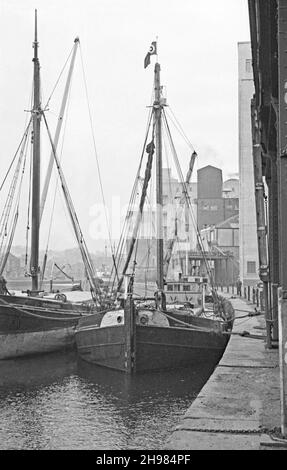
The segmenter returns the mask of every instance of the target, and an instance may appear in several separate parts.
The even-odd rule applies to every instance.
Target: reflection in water
[[[132,377],[122,373],[94,366],[78,359],[75,353],[66,354],[60,353],[30,358],[4,361],[0,362],[0,449],[159,449],[163,447],[167,437],[211,374],[215,364],[210,364],[203,370],[182,370],[161,373],[157,372],[141,374]]]

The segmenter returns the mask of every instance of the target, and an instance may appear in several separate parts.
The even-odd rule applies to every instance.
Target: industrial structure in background
[[[267,348],[279,346],[281,403],[281,427],[283,436],[287,438],[287,253],[287,95],[287,0],[248,0],[251,37],[253,73],[255,88],[255,93],[251,104],[253,153],[257,230],[259,265],[259,275],[264,287],[267,339]]]
[[[239,274],[239,239],[238,235],[239,229],[238,223],[239,205],[239,181],[235,178],[230,179],[223,182],[222,170],[213,166],[209,165],[198,170],[197,175],[198,192],[197,199],[197,224],[200,231],[202,242],[210,262],[213,278],[215,285],[230,286],[235,284]]]
[[[238,109],[239,154],[239,248],[240,278],[244,287],[257,285],[259,281],[259,273],[256,226],[255,209],[255,199],[253,170],[252,139],[250,115],[250,102],[254,93],[254,85],[252,69],[252,65],[251,46],[250,42],[240,42],[238,45]]]
[[[197,175],[197,223],[199,230],[208,226],[217,224],[222,222],[237,214],[239,210],[238,189],[238,180],[229,180],[223,183],[222,170],[213,166],[209,165],[198,170]]]
[[[163,234],[165,250],[165,277],[170,279],[177,278],[179,273],[186,275],[207,275],[205,267],[205,257],[207,256],[209,260],[214,283],[221,286],[228,286],[235,285],[239,275],[239,182],[237,178],[231,178],[223,182],[222,170],[210,165],[200,168],[197,172],[197,182],[191,181],[194,159],[191,159],[191,164],[186,175],[186,185],[193,214],[193,220],[190,219],[190,212],[185,209],[183,201],[183,190],[182,185],[177,179],[173,177],[170,168],[163,168]],[[138,260],[136,274],[136,281],[155,281],[156,243],[155,233],[148,232],[144,229],[138,242]],[[198,233],[199,231],[206,254],[203,254],[198,245]],[[148,222],[149,218],[156,215],[146,211],[142,217]],[[144,223],[144,227],[148,224]]]

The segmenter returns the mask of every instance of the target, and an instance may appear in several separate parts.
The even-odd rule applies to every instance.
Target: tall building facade
[[[238,45],[238,72],[239,138],[239,245],[240,275],[243,285],[254,285],[259,281],[258,268],[258,252],[256,220],[254,177],[252,146],[251,115],[251,100],[254,93],[254,89],[251,48],[250,42],[240,42]]]

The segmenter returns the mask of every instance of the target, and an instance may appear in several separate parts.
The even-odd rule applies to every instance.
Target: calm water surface
[[[204,384],[214,368],[215,364],[208,364],[204,370],[186,370],[143,374],[131,377],[121,373],[100,368],[78,359],[74,351],[67,353],[49,354],[32,358],[0,361],[0,449],[162,449],[168,437]]]
[[[159,449],[163,448],[168,437],[209,377],[216,364],[207,364],[204,370],[198,369],[142,374],[131,377],[119,372],[97,367],[80,360],[75,351],[67,353],[49,354],[31,358],[0,361],[0,449]],[[24,289],[28,286],[22,281],[9,281],[8,287],[14,289]]]

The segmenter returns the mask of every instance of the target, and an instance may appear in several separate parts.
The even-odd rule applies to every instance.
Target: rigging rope
[[[170,106],[168,108],[172,115],[174,119],[173,121],[170,115],[169,117],[171,121],[177,129],[181,134],[184,139],[191,149],[192,150],[194,151],[195,149],[193,145],[186,135],[181,125],[174,114]],[[174,121],[176,121],[176,125]]]
[[[148,137],[151,125],[153,112],[151,108],[148,118],[146,133],[143,146],[139,164],[132,190],[125,219],[122,231],[115,255],[115,260],[117,260],[117,264],[115,269],[116,271],[112,284],[112,292],[115,285],[116,276],[119,283],[118,271],[123,257],[123,249],[125,241],[125,237],[128,232],[129,228],[128,224],[130,223],[130,212],[135,200],[137,189],[138,183],[140,180],[140,175],[143,159],[145,152]],[[112,269],[111,278],[114,271]]]
[[[64,71],[68,62],[73,51],[75,46],[73,46],[68,56],[60,73],[56,82],[48,99],[45,106],[44,105],[44,109],[45,111],[48,107],[51,99],[59,82]]]
[[[25,139],[23,142],[18,161],[13,177],[9,190],[8,194],[2,214],[0,224],[1,224],[0,231],[1,242],[0,247],[0,273],[2,274],[6,264],[10,251],[14,236],[18,218],[20,197],[26,161],[28,136],[29,128],[26,129]],[[22,165],[22,173],[19,185],[18,192],[15,204],[14,211],[13,208],[13,201],[17,186],[18,180],[21,170]],[[7,229],[11,212],[15,214],[11,216],[13,220],[12,219],[11,225],[7,233]],[[10,236],[9,236],[5,245],[4,244],[4,239],[8,236],[8,232],[10,232]],[[29,123],[31,125],[31,119]]]
[[[140,221],[141,223],[143,208],[145,203],[147,190],[151,175],[153,156],[155,148],[154,141],[154,136],[155,124],[153,124],[152,138],[151,142],[147,145],[146,151],[148,154],[148,158],[146,166],[144,181],[139,207],[139,211],[137,217],[134,228],[128,254],[126,260],[122,273],[122,274],[117,287],[117,291],[119,291],[122,285],[123,279],[129,264],[137,237]]]
[[[94,129],[89,99],[87,83],[84,66],[82,53],[81,48],[81,44],[80,46],[80,53],[84,83],[85,90],[87,102],[89,116],[93,143],[95,156],[96,158],[96,163],[98,172],[98,176],[100,185],[101,194],[104,207],[104,211],[106,220],[107,227],[110,246],[111,252],[114,258],[114,254],[112,242],[110,227],[108,219],[107,208],[105,200],[100,168],[98,155],[95,138]]]
[[[31,118],[25,130],[20,142],[12,160],[7,171],[3,180],[0,187],[0,191],[1,191],[4,185],[12,167],[15,160],[21,147],[24,140],[25,139],[32,120],[32,118]]]
[[[178,319],[169,315],[164,311],[162,310],[158,310],[159,312],[163,314],[169,319],[185,326],[198,331],[206,332],[223,333],[223,332],[219,330],[218,332],[215,330],[211,328],[200,327],[196,325],[193,325]],[[222,323],[223,325],[227,323],[226,321],[226,323],[222,321],[218,320],[220,323],[220,324]]]
[[[156,234],[156,229],[153,214],[154,214],[151,202],[153,193],[154,193],[154,183],[153,185],[154,180],[152,179],[150,183],[150,193],[149,197],[150,203],[149,217],[150,221],[149,231],[148,238],[148,249],[147,264],[147,268],[145,271],[145,295],[147,295],[148,285],[148,275],[150,271],[150,263],[151,259],[152,247],[154,236],[155,232]]]
[[[26,231],[25,252],[25,275],[27,275],[28,271],[28,249],[29,245],[30,215],[30,210],[32,191],[32,171],[33,165],[32,167],[33,155],[33,145],[31,145],[30,150],[30,163],[29,182],[28,197],[27,218]],[[32,110],[33,106],[33,89],[34,91],[33,83],[33,79],[32,81],[32,88],[30,100],[30,110]],[[31,134],[31,140],[32,138],[32,132]],[[32,118],[32,113],[31,115],[31,120]]]
[[[52,225],[54,219],[53,217],[55,209],[56,199],[58,187],[59,180],[57,177],[55,188],[52,207],[50,218],[46,247],[43,264],[41,272],[41,283],[40,285],[42,286],[44,279],[47,261],[48,255],[48,251],[51,233]],[[61,150],[59,160],[61,163],[63,153],[63,149],[64,145],[66,129],[67,125],[68,117],[70,102],[70,96],[71,88],[69,88],[68,96],[67,101],[67,107],[65,115],[65,121],[62,141],[61,146]],[[69,58],[71,54],[75,46],[74,46],[69,56]]]
[[[115,285],[116,277],[119,283],[119,278],[118,273],[123,256],[123,249],[125,240],[126,232],[128,232],[128,228],[130,209],[134,202],[138,184],[140,180],[140,173],[143,159],[144,155],[150,127],[153,113],[153,109],[152,105],[154,93],[154,89],[152,89],[150,104],[149,108],[150,108],[147,121],[145,138],[143,146],[139,164],[131,194],[128,206],[128,210],[125,218],[123,227],[119,241],[117,247],[115,255],[113,259],[114,264],[111,272],[110,281],[113,279],[111,286],[111,291],[113,291]]]
[[[31,144],[30,155],[30,172],[29,181],[28,200],[27,216],[26,235],[26,241],[25,260],[25,273],[29,272],[28,271],[28,247],[29,243],[30,217],[30,212],[31,198],[32,190],[31,192],[32,186],[32,158],[33,148]]]
[[[196,222],[195,224],[194,216],[188,191],[187,185],[184,179],[180,166],[177,154],[174,145],[171,135],[169,126],[167,120],[165,110],[163,110],[164,123],[166,128],[172,150],[173,150],[173,155],[177,170],[179,178],[181,182],[189,210],[192,220],[196,233],[197,240],[201,254],[205,263],[206,268],[209,276],[212,287],[213,292],[215,292],[214,285],[213,275],[207,259],[203,245],[202,239],[198,228]]]
[[[101,292],[95,280],[96,277],[93,266],[81,229],[67,185],[64,176],[53,142],[46,118],[44,111],[43,116],[53,152],[61,183],[67,206],[69,212],[75,235],[77,240],[84,264],[86,268],[90,285],[92,290],[97,294],[100,299],[101,295]]]

